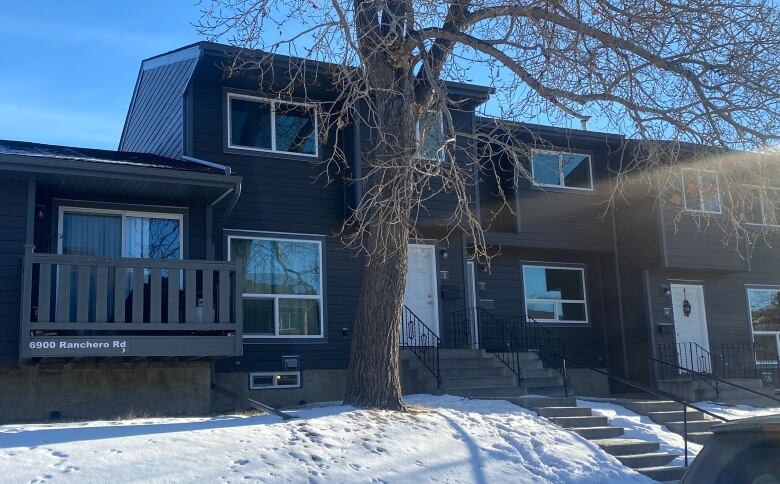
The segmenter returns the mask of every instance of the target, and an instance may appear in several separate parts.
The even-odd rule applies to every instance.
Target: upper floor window
[[[721,202],[719,188],[718,173],[715,171],[690,168],[684,168],[682,173],[685,210],[712,213],[721,213]]]
[[[764,190],[759,187],[752,187],[747,199],[745,218],[747,224],[770,226],[780,226],[780,189],[772,188],[768,188]]]
[[[321,337],[323,333],[322,259],[321,242],[316,240],[229,236],[229,259],[241,257],[244,267],[243,302],[244,335],[248,337]]]
[[[593,190],[591,158],[589,155],[563,152],[538,151],[533,153],[531,163],[531,174],[535,183],[540,186],[545,186],[584,190]]]
[[[420,159],[433,160],[443,160],[446,154],[445,147],[445,141],[443,119],[441,112],[435,111],[431,111],[422,115],[417,123],[416,130],[416,134],[418,145],[418,156]]]
[[[228,106],[228,147],[232,148],[300,154],[310,156],[318,156],[317,119],[316,110],[312,105],[279,101],[229,93],[227,98]]]
[[[523,270],[523,283],[526,311],[526,315],[540,322],[557,323],[588,323],[585,289],[584,269],[560,266],[540,266],[524,265]]]

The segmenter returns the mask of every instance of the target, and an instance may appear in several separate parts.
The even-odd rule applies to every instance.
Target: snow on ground
[[[650,482],[592,444],[506,401],[464,400],[457,397],[419,395],[406,399],[416,410],[405,414],[381,411],[358,410],[344,405],[297,410],[298,419],[285,422],[274,416],[223,416],[208,418],[156,418],[78,423],[10,425],[0,426],[0,481],[7,482],[238,482],[429,482],[524,483],[528,482],[615,483]]]
[[[680,456],[669,464],[671,465],[684,465],[685,445],[683,437],[669,430],[664,426],[655,423],[648,417],[637,414],[620,405],[599,401],[577,400],[577,405],[592,408],[594,414],[610,417],[610,425],[626,428],[623,438],[640,439],[660,443],[660,451]],[[702,446],[689,441],[688,448],[689,461],[698,454]]]
[[[695,405],[703,409],[724,417],[728,419],[743,418],[754,416],[776,414],[780,414],[780,407],[756,407],[745,405],[737,405],[731,406],[707,401],[695,403]]]

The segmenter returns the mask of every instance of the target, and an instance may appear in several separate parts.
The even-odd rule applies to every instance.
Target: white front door
[[[709,343],[705,305],[704,301],[703,286],[690,284],[671,284],[671,291],[676,341],[678,345],[678,365],[692,370],[708,372],[711,370],[709,361],[701,361],[701,354],[696,352],[695,348],[691,351],[686,351],[688,346],[683,343],[694,343],[709,352]]]
[[[438,304],[436,274],[435,247],[431,245],[408,244],[408,268],[405,292],[405,304],[428,327],[439,336],[438,312]]]

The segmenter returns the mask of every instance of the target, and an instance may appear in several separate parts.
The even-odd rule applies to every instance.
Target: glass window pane
[[[276,376],[276,386],[293,386],[297,387],[299,384],[299,374],[284,374]]]
[[[231,238],[231,258],[242,257],[245,267],[244,292],[255,294],[281,294],[320,295],[320,265],[319,244],[315,242],[269,240],[265,239],[256,240]]]
[[[748,289],[748,296],[752,322],[754,331],[780,331],[780,290],[768,290]]]
[[[544,268],[538,267],[524,267],[524,282],[526,298],[531,299],[557,299],[584,300],[584,295],[582,281],[582,272],[578,270]]]
[[[778,361],[778,353],[777,334],[754,334],[754,347],[756,355],[756,362],[774,362]]]
[[[279,309],[279,335],[320,335],[320,316],[319,301],[314,299],[286,299],[278,299]]]
[[[252,387],[269,387],[273,386],[274,382],[274,375],[252,375]]]
[[[587,321],[585,303],[558,303],[558,319],[562,321]]]
[[[274,299],[244,298],[243,303],[243,330],[245,334],[257,334],[274,335]]]
[[[703,210],[707,211],[716,212],[720,212],[720,200],[718,186],[718,177],[716,172],[705,172],[707,171],[701,173],[701,188],[703,199]]]
[[[764,223],[768,225],[780,225],[780,190],[774,189],[766,189],[766,195],[763,206]]]
[[[745,223],[752,224],[764,224],[764,219],[762,209],[762,200],[763,196],[760,189],[746,189],[744,193],[745,198],[743,203],[744,211],[743,215]]]
[[[430,159],[434,160],[443,158],[444,152],[444,136],[442,126],[442,119],[440,113],[426,113],[421,116],[418,125],[418,137],[420,140],[420,157],[426,159]]]
[[[232,145],[242,146],[265,149],[271,149],[271,105],[266,102],[260,102],[243,99],[233,98],[230,101],[231,127],[230,139]]]
[[[179,220],[174,219],[127,216],[125,220],[125,247],[126,257],[160,259],[177,259],[181,258],[180,247],[180,227]]]
[[[591,188],[590,157],[586,155],[574,154],[563,154],[561,157],[561,163],[564,179],[564,186],[589,189]]]
[[[527,312],[528,316],[534,319],[539,320],[555,320],[554,304],[550,303],[528,303]]]
[[[275,116],[276,151],[310,154],[316,154],[316,139],[314,115],[312,108],[302,106],[281,104],[277,104]]]
[[[91,214],[85,213],[65,212],[63,216],[62,231],[62,254],[102,257],[121,257],[121,216],[117,215]]]
[[[702,206],[700,196],[700,189],[699,184],[698,171],[690,169],[685,169],[683,172],[683,183],[685,207],[690,210],[702,210]]]
[[[539,184],[560,186],[560,159],[558,154],[540,153],[534,153],[532,157],[532,166],[534,181]]]

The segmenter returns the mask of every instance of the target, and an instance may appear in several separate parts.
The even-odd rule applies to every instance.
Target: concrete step
[[[479,349],[444,349],[439,351],[439,356],[440,360],[461,359],[482,359],[487,357],[486,351]]]
[[[513,376],[473,376],[471,377],[453,377],[443,378],[442,389],[445,391],[456,388],[463,388],[478,387],[482,386],[486,387],[507,386],[512,386],[517,384],[517,379]]]
[[[510,376],[514,377],[509,370],[505,367],[485,366],[487,367],[465,368],[454,368],[450,367],[444,368],[439,368],[442,379],[462,377],[475,377],[506,376]]]
[[[560,376],[540,377],[527,377],[524,373],[523,376],[522,383],[530,389],[540,387],[563,387],[563,381]]]
[[[521,367],[523,377],[527,379],[538,378],[560,378],[560,374],[553,369],[543,368],[531,368]]]
[[[524,364],[528,362],[541,361],[538,356],[535,352],[517,352],[515,358],[515,353],[502,353],[493,353],[489,354],[496,357],[500,357],[508,359],[515,359],[521,363],[519,364]]]
[[[527,388],[529,395],[543,396],[552,397],[562,397],[566,394],[564,388],[561,384],[560,386],[540,387]]]
[[[574,397],[542,396],[532,395],[522,397],[510,400],[511,402],[526,408],[532,409],[546,407],[576,407],[576,398]]]
[[[636,413],[647,414],[650,412],[675,411],[682,411],[683,405],[677,402],[660,400],[656,401],[652,400],[643,401],[633,400],[628,400],[622,403],[623,405]]]
[[[589,408],[581,407],[574,407],[565,406],[561,407],[550,407],[532,408],[531,410],[535,411],[539,416],[550,418],[555,417],[570,417],[591,416],[593,411]]]
[[[718,422],[711,420],[697,420],[695,421],[688,421],[687,426],[688,434],[698,432],[705,432],[710,430],[713,425]],[[664,425],[671,431],[682,435],[685,426],[683,420],[678,422],[668,422]]]
[[[486,358],[482,359],[450,359],[440,360],[440,369],[452,369],[475,368],[507,368],[504,364],[499,361],[492,358]]]
[[[686,468],[681,466],[659,466],[655,467],[645,467],[635,468],[636,471],[654,480],[661,482],[677,481],[682,478],[682,477],[685,472]]]
[[[620,427],[604,426],[597,427],[570,428],[566,429],[578,434],[586,439],[594,441],[600,439],[611,439],[617,437],[619,437],[624,434],[624,428]]]
[[[609,426],[608,417],[604,416],[594,416],[591,415],[587,416],[576,416],[554,417],[548,417],[552,422],[561,427],[566,428],[604,427],[603,426]]]
[[[681,421],[683,420],[683,411],[679,410],[673,411],[648,412],[646,415],[654,422],[660,424],[664,424],[668,422]],[[704,413],[696,410],[688,409],[687,414],[688,421],[699,420],[704,420],[705,418]]]
[[[659,452],[657,453],[649,453],[629,455],[621,455],[615,457],[625,465],[632,468],[645,467],[653,467],[664,466],[679,456],[672,454]]]
[[[660,447],[658,443],[635,439],[609,438],[605,439],[600,439],[592,440],[592,442],[600,447],[610,454],[615,456],[632,455],[657,452]]]
[[[516,386],[504,386],[488,387],[480,386],[478,387],[454,388],[443,391],[447,394],[475,398],[497,398],[509,400],[519,397],[521,397],[526,394],[526,390],[524,387]]]
[[[712,437],[713,433],[708,431],[703,431],[701,432],[690,432],[686,435],[688,435],[688,440],[695,443],[702,445],[704,444]]]

